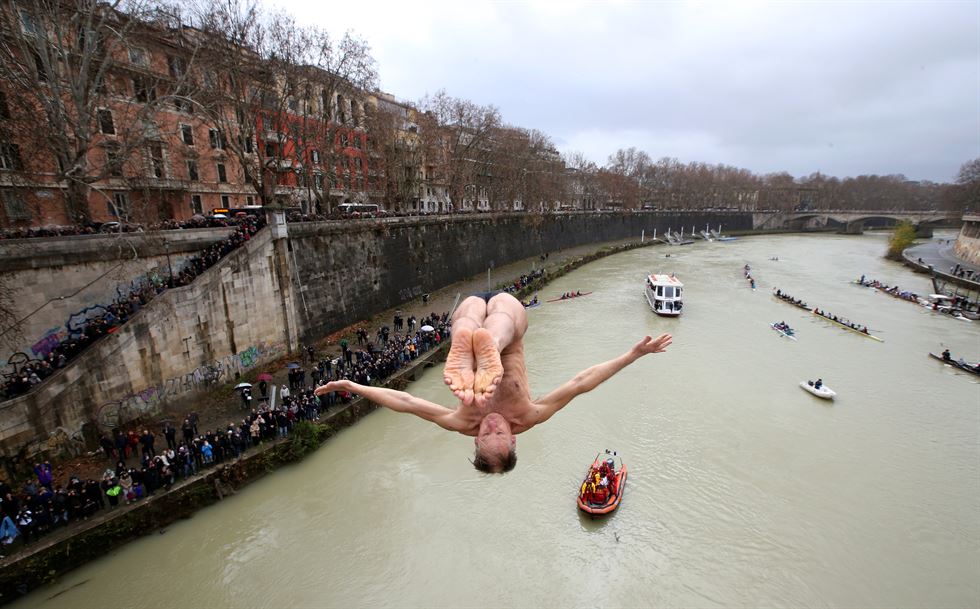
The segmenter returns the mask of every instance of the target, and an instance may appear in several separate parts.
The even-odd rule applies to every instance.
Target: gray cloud
[[[336,33],[350,28],[368,40],[379,63],[383,88],[403,99],[416,100],[443,87],[452,95],[499,107],[507,123],[545,131],[562,150],[580,150],[601,165],[615,149],[636,146],[654,156],[735,165],[760,173],[784,170],[798,176],[819,170],[837,176],[903,173],[912,179],[951,180],[962,163],[980,154],[980,2],[749,3],[571,2],[425,2],[408,5],[365,2],[311,6],[292,0],[281,6]]]

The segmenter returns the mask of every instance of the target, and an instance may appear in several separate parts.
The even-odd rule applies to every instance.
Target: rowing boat
[[[846,330],[848,330],[865,337],[870,338],[879,342],[884,342],[884,339],[856,329],[838,321],[836,321],[820,313],[818,313],[814,309],[813,314],[828,322],[836,325]]]
[[[972,374],[980,376],[980,370],[978,370],[976,366],[971,366],[969,363],[956,361],[951,359],[946,361],[942,356],[930,352],[929,355],[933,358],[938,360],[946,364]]]
[[[776,323],[770,323],[770,327],[776,331],[782,336],[790,339],[797,342],[797,338],[793,334],[782,329],[778,327]],[[792,329],[789,330],[792,331]]]
[[[547,300],[546,302],[555,302],[574,299],[579,297],[583,297],[591,294],[594,292],[590,291],[589,292],[585,292],[578,294],[573,295],[562,298],[562,297]]]
[[[810,311],[813,309],[804,304],[798,304],[793,302],[787,298],[783,297],[784,296],[779,296],[773,293],[773,297],[774,297],[793,306],[800,308],[806,311]]]

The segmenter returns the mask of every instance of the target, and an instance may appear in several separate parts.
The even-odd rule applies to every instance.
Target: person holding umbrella
[[[333,381],[315,389],[316,396],[335,391],[350,391],[395,411],[413,414],[451,431],[474,437],[475,448],[474,467],[488,473],[499,473],[512,470],[516,463],[516,435],[546,421],[579,395],[590,391],[645,355],[664,352],[673,340],[670,334],[663,334],[656,338],[645,336],[624,354],[581,371],[565,383],[543,397],[531,400],[522,339],[527,329],[527,314],[521,302],[508,293],[489,293],[470,297],[461,303],[453,317],[451,344],[444,371],[444,381],[459,400],[459,406],[454,410],[413,396],[407,392],[358,384],[348,380]]]

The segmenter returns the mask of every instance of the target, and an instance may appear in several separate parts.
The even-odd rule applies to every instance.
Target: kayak
[[[980,370],[977,369],[975,365],[971,365],[966,362],[961,362],[954,360],[945,360],[942,356],[930,352],[929,355],[934,358],[948,365],[969,373],[980,376]]]
[[[560,298],[550,299],[545,302],[555,302],[574,299],[579,297],[583,297],[591,294],[594,292],[590,291],[589,292],[585,292],[575,295],[569,296],[564,298],[558,297]]]
[[[778,327],[775,323],[771,323],[770,327],[776,331],[782,336],[790,339],[797,342],[797,339],[793,333],[791,328],[789,332]]]
[[[825,399],[832,399],[838,394],[825,385],[823,385],[818,389],[811,385],[806,381],[801,381],[800,386],[805,390],[818,397]]]
[[[577,499],[577,506],[583,511],[592,515],[603,515],[611,512],[618,508],[624,493],[627,479],[627,467],[622,462],[613,480],[607,487],[611,490],[605,500],[599,503],[586,498],[585,488],[603,462],[603,458],[599,457],[591,466],[580,488]]]

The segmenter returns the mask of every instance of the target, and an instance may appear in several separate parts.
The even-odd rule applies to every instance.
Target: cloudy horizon
[[[760,175],[785,170],[797,178],[816,172],[837,176],[904,174],[908,179],[953,182],[961,164],[980,156],[980,3],[963,1],[827,3],[523,2],[424,2],[411,5],[371,1],[311,6],[299,0],[280,0],[277,5],[304,22],[317,24],[338,36],[348,29],[367,41],[378,64],[381,89],[411,103],[443,89],[450,95],[499,108],[506,124],[546,132],[562,153],[579,151],[601,167],[615,150],[634,147],[658,158],[736,166]]]

